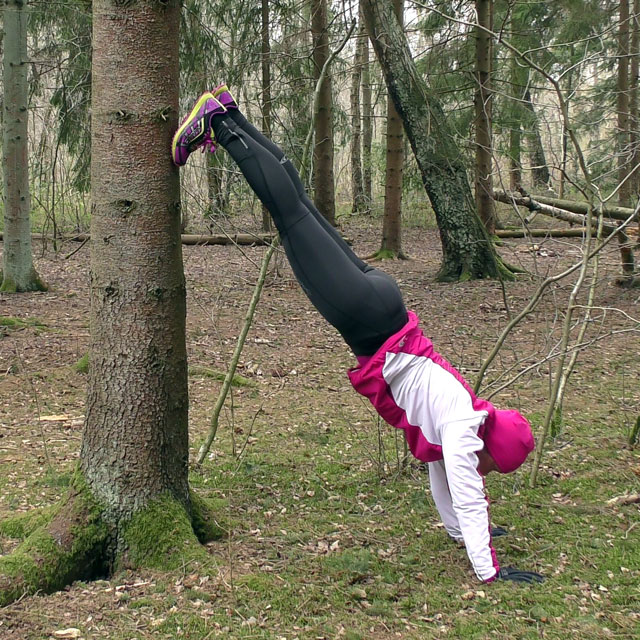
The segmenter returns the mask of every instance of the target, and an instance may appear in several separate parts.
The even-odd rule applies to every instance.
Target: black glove
[[[544,577],[540,574],[529,571],[523,571],[513,567],[502,567],[499,572],[497,578],[503,580],[510,580],[516,582],[528,583],[530,584],[536,582],[541,583],[544,581]]]
[[[501,527],[494,527],[492,528],[491,529],[491,536],[494,537],[498,537],[508,535],[508,534],[507,530]]]

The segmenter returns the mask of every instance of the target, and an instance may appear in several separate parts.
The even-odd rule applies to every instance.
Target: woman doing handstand
[[[267,207],[275,223],[294,275],[316,309],[336,328],[357,357],[358,366],[347,373],[355,389],[368,398],[381,416],[391,425],[402,429],[413,456],[428,464],[432,494],[448,535],[464,544],[477,578],[488,583],[498,578],[527,582],[542,580],[539,574],[499,566],[492,544],[488,505],[484,489],[484,476],[493,470],[508,474],[520,466],[535,446],[528,422],[516,411],[497,411],[490,402],[477,398],[461,375],[436,350],[419,328],[417,315],[405,308],[400,290],[391,277],[359,260],[334,227],[319,213],[306,194],[295,168],[280,149],[247,121],[227,87],[223,85],[201,96],[172,139],[172,158],[177,165],[184,165],[190,153],[203,146],[213,151],[218,144],[230,153],[259,199]]]

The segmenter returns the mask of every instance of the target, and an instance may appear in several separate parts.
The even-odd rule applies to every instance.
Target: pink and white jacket
[[[392,426],[403,429],[410,450],[417,459],[428,463],[432,494],[446,530],[454,538],[463,542],[476,575],[481,581],[490,581],[496,577],[499,567],[491,541],[488,502],[484,489],[484,479],[477,470],[478,460],[476,453],[484,447],[483,437],[486,426],[496,411],[490,402],[477,398],[465,380],[433,347],[432,343],[418,327],[418,317],[412,312],[408,312],[409,320],[401,330],[389,338],[372,357],[361,360],[361,365],[349,371],[349,377],[355,389],[368,398],[381,416]]]

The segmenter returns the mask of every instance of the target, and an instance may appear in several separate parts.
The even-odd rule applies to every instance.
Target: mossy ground
[[[179,566],[167,567],[158,556],[157,569],[120,572],[108,580],[75,583],[70,589],[47,596],[26,598],[0,611],[0,636],[5,640],[42,640],[63,629],[77,628],[82,637],[114,640],[204,638],[313,640],[319,638],[422,640],[426,638],[636,638],[640,627],[640,513],[637,505],[608,506],[609,498],[640,490],[640,451],[625,446],[639,413],[637,333],[618,309],[637,317],[637,293],[614,287],[618,257],[614,250],[605,256],[598,304],[606,309],[591,326],[600,340],[581,353],[554,441],[549,442],[537,488],[528,488],[528,468],[515,475],[488,477],[493,522],[510,530],[495,542],[502,563],[537,570],[548,576],[543,586],[477,585],[463,550],[447,540],[430,499],[425,470],[417,464],[402,465],[403,445],[351,389],[343,371],[354,363],[335,332],[317,317],[284,266],[282,277],[269,280],[238,371],[255,385],[233,389],[210,455],[190,482],[197,497],[214,501],[215,523],[229,534],[205,543],[206,557],[185,554]],[[4,315],[18,318],[39,317],[50,330],[27,327],[0,337],[0,426],[0,520],[54,503],[67,492],[80,444],[86,378],[71,369],[87,348],[88,302],[86,291],[88,254],[80,252],[67,262],[48,256],[37,265],[54,287],[46,294],[2,298]],[[433,282],[440,260],[438,233],[417,227],[404,237],[411,261],[392,261],[379,265],[398,279],[408,305],[417,311],[438,348],[471,379],[511,312],[522,308],[537,282],[526,277],[505,285],[506,300],[499,283],[486,281],[444,285]],[[190,363],[223,371],[234,345],[258,269],[241,254],[229,247],[185,247],[189,302],[188,333]],[[543,357],[553,346],[567,288],[564,284],[513,335],[489,373],[488,382]],[[566,240],[546,242],[544,252],[521,241],[506,241],[500,250],[506,259],[541,275],[567,266],[579,255],[579,245]],[[538,428],[544,414],[549,385],[547,364],[539,365],[493,401],[523,409]],[[205,437],[219,382],[201,375],[190,377],[192,457]],[[346,230],[360,256],[377,249],[378,236],[359,221]],[[8,553],[17,543],[3,534],[0,553]],[[173,515],[175,530],[189,534],[182,516]],[[151,552],[157,539],[152,528],[144,528]],[[251,249],[251,256],[257,264],[263,249]]]

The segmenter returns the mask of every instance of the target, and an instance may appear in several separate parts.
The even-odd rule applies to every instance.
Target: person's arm
[[[468,556],[478,578],[482,581],[489,581],[495,579],[499,571],[499,565],[491,541],[488,503],[484,489],[484,480],[477,470],[478,460],[476,452],[483,448],[483,443],[468,422],[449,423],[442,427],[442,448],[447,480],[454,512],[457,518]]]
[[[428,463],[430,486],[432,496],[446,531],[450,537],[459,542],[463,542],[463,538],[456,513],[455,514],[447,481],[445,465],[443,460]]]

